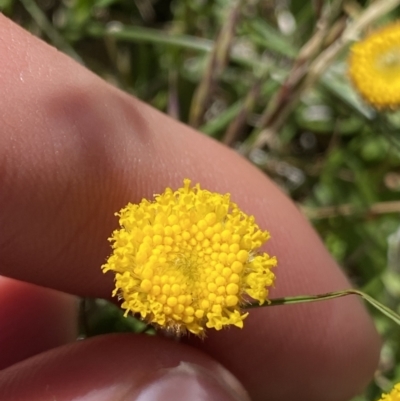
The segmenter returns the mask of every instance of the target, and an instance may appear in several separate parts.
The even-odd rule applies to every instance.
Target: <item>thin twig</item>
[[[262,76],[255,81],[253,85],[250,89],[245,98],[239,111],[234,119],[230,124],[227,129],[221,141],[228,146],[233,144],[244,127],[247,121],[248,116],[252,111],[259,95],[263,84],[268,75],[268,72],[265,72]]]
[[[342,0],[336,0],[333,6],[326,9],[317,24],[316,30],[313,35],[302,48],[285,82],[270,105],[266,109],[260,119],[260,127],[263,128],[268,127],[272,122],[276,113],[279,113],[283,106],[291,96],[292,91],[301,81],[306,74],[310,63],[319,52],[328,33],[333,20],[339,13]]]
[[[369,215],[369,216],[393,213],[400,213],[400,201],[388,201],[386,202],[379,202],[372,205],[364,209],[359,209],[361,208],[350,204],[339,205],[337,206],[329,206],[316,208],[312,208],[300,205],[300,208],[303,213],[308,219],[315,220],[341,216],[348,216],[360,214]]]
[[[302,94],[313,86],[338,55],[351,41],[355,40],[362,31],[374,21],[400,5],[400,0],[381,0],[373,3],[356,19],[350,24],[347,27],[339,38],[323,51],[310,63],[309,67],[302,76],[301,71],[292,70],[291,74],[281,90],[281,93],[274,99],[262,118],[263,130],[257,132],[252,135],[252,142],[245,150],[248,154],[252,149],[261,147],[265,144],[266,138],[270,136],[270,132],[276,133],[284,123],[287,116],[293,109],[300,100]],[[311,46],[314,40],[312,37],[306,46]],[[292,84],[293,77],[295,85]]]
[[[242,1],[239,1],[232,9],[215,42],[213,50],[209,57],[208,64],[201,80],[194,94],[189,115],[189,124],[192,126],[197,128],[202,122],[204,113],[207,108],[209,101],[218,79],[228,63],[233,38],[240,13],[240,9],[242,5]]]

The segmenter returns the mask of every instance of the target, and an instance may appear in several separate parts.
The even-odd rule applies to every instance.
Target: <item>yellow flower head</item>
[[[122,306],[127,312],[138,313],[147,322],[179,334],[189,332],[203,336],[205,327],[219,330],[228,325],[243,326],[243,320],[248,314],[241,311],[247,295],[263,304],[267,300],[268,292],[267,288],[273,284],[275,277],[271,270],[276,264],[276,258],[264,253],[258,255],[257,250],[270,236],[268,232],[260,230],[253,217],[245,214],[230,199],[230,194],[221,195],[201,189],[199,184],[191,188],[191,181],[185,178],[184,186],[176,191],[168,188],[152,202],[144,199],[138,205],[129,204],[118,213],[121,228],[112,233],[113,253],[102,267],[104,272],[112,270],[116,273],[114,296],[118,294],[123,300]]]
[[[349,71],[350,77],[354,85],[364,99],[373,106],[378,109],[394,109],[400,107],[400,23],[396,22],[372,33],[365,39],[352,46],[349,62]]]
[[[398,384],[396,384],[390,393],[386,394],[382,394],[382,396],[380,400],[378,401],[400,401],[400,383]]]

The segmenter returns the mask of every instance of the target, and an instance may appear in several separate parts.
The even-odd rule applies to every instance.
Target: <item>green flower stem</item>
[[[95,38],[111,37],[121,41],[141,43],[148,43],[184,49],[191,51],[206,53],[211,53],[214,48],[214,41],[183,34],[177,34],[168,31],[138,26],[123,25],[118,23],[114,26],[106,27],[99,23],[90,23],[86,30],[88,35]],[[234,51],[230,56],[232,60],[243,66],[257,70],[265,71],[265,61],[237,54]]]
[[[157,29],[148,28],[139,26],[124,25],[119,23],[106,27],[99,23],[90,23],[87,28],[87,33],[93,37],[102,37],[106,36],[115,38],[123,41],[145,43],[151,43],[188,49],[201,52],[211,52],[213,48],[213,41],[207,39],[194,37],[189,35],[184,35],[176,34]]]
[[[351,295],[358,295],[382,313],[391,319],[400,326],[400,316],[392,310],[379,302],[370,296],[366,294],[361,291],[353,289],[348,290],[339,291],[322,294],[314,295],[305,295],[293,297],[288,297],[272,299],[267,303],[261,306],[256,302],[250,304],[245,307],[245,309],[263,307],[282,305],[301,303],[314,302],[322,301],[346,296]]]

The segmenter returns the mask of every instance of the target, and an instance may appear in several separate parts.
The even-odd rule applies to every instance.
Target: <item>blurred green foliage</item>
[[[196,126],[203,132],[237,149],[271,177],[308,215],[330,251],[356,285],[380,301],[399,311],[400,285],[400,238],[391,237],[392,262],[388,263],[388,237],[399,229],[400,161],[400,113],[378,113],[362,102],[351,86],[346,73],[346,48],[329,64],[315,84],[301,92],[287,115],[261,146],[252,146],[262,134],[261,117],[276,99],[277,92],[290,99],[293,88],[285,86],[303,47],[313,36],[324,9],[334,1],[272,0],[249,0],[243,2],[234,22],[232,12],[235,3],[230,0],[37,0],[0,0],[0,9],[16,22],[73,57],[106,80],[176,118]],[[395,380],[400,380],[400,365],[399,328],[371,310],[385,340],[380,367],[375,381],[363,395],[353,401],[373,400]],[[143,331],[147,328],[135,319],[123,320],[121,312],[112,305],[89,300],[83,306],[83,326],[87,335],[116,331]],[[349,19],[363,12],[372,1],[348,1],[328,23],[329,28],[319,48],[307,61],[311,61],[339,37]],[[399,10],[395,10],[376,21],[377,25],[398,18]],[[197,121],[191,120],[194,110],[198,112]]]

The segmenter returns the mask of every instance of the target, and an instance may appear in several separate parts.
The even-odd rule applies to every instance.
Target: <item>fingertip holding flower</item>
[[[364,100],[377,109],[397,109],[400,105],[400,22],[394,22],[372,33],[363,40],[354,44],[351,49],[351,54],[349,58],[349,75],[353,84]]]
[[[175,191],[169,187],[152,201],[144,199],[138,204],[129,204],[118,213],[121,228],[114,231],[111,238],[113,253],[102,267],[104,273],[110,270],[115,271],[115,289],[112,296],[118,295],[123,301],[121,306],[128,312],[140,314],[142,319],[149,323],[179,335],[188,332],[202,336],[206,328],[221,329],[231,324],[242,329],[244,320],[248,314],[241,311],[248,296],[258,301],[260,305],[268,300],[268,288],[274,284],[275,276],[271,269],[277,264],[276,258],[264,253],[257,253],[258,248],[270,238],[270,234],[260,229],[253,216],[246,215],[230,199],[230,194],[220,194],[201,189],[199,183],[192,188],[190,179],[185,179],[183,187]]]
[[[394,386],[394,387],[391,391],[391,392],[386,394],[382,394],[381,398],[377,401],[400,401],[400,383],[399,383]]]

